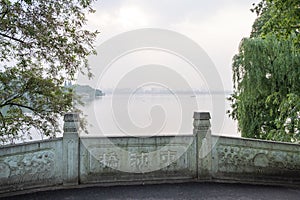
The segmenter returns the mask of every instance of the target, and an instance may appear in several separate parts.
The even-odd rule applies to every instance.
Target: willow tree
[[[86,30],[83,27],[86,21],[86,13],[95,11],[91,8],[92,0],[17,0],[1,0],[0,3],[0,138],[4,143],[8,140],[13,141],[15,138],[30,135],[30,131],[33,127],[43,135],[54,136],[59,130],[59,119],[66,112],[72,110],[72,90],[63,87],[64,81],[73,81],[78,70],[79,70],[91,77],[87,60],[87,56],[95,53],[93,43],[98,31],[93,32]]]
[[[300,8],[298,3],[293,3],[293,1],[283,1],[271,0],[269,1],[263,1],[254,9],[259,15],[253,26],[251,37],[243,39],[240,45],[239,52],[233,59],[234,94],[229,98],[232,102],[232,112],[230,113],[233,118],[238,120],[238,127],[244,137],[292,142],[300,142],[300,66],[299,35],[295,18],[300,18],[294,13]],[[281,8],[287,8],[288,5],[291,8],[287,11],[281,12]]]

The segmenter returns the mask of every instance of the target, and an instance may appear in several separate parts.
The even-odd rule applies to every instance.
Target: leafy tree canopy
[[[91,32],[83,28],[86,22],[86,13],[95,11],[91,8],[92,0],[1,0],[0,3],[0,140],[4,142],[15,139],[20,136],[28,134],[33,127],[42,134],[50,136],[54,136],[59,129],[59,118],[66,112],[72,110],[72,90],[62,87],[64,82],[74,80],[76,74],[78,70],[91,77],[87,60],[87,56],[95,53],[93,43],[98,32]]]
[[[258,17],[253,25],[252,30],[251,37],[263,36],[263,37],[269,34],[274,34],[278,37],[282,37],[283,39],[292,34],[298,35],[293,39],[297,39],[297,42],[300,42],[300,38],[299,34],[300,28],[300,4],[299,0],[263,0],[259,3],[251,10],[257,13]]]
[[[300,2],[292,0],[263,0],[253,9],[258,15],[252,30],[251,37],[243,39],[240,45],[239,52],[233,59],[234,94],[229,98],[232,102],[232,112],[230,113],[233,118],[238,120],[238,127],[244,137],[292,142],[300,142],[300,57],[299,42]]]

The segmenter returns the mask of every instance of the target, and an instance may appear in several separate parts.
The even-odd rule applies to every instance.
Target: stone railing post
[[[211,139],[211,125],[210,121],[211,117],[209,112],[194,112],[194,117],[193,115],[194,120],[193,125],[194,127],[193,134],[196,135],[197,158],[198,168],[198,179],[202,180],[204,179],[206,180],[211,178],[212,164],[212,159],[211,152],[212,148]]]
[[[63,184],[66,185],[77,185],[79,180],[79,172],[78,174],[79,168],[79,138],[78,134],[79,122],[79,115],[76,113],[67,113],[64,117],[64,124],[63,131],[64,129],[63,138]]]

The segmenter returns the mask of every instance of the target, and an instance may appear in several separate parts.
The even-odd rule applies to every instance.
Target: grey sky
[[[231,60],[233,56],[237,51],[239,43],[243,37],[248,37],[251,30],[251,26],[257,16],[249,11],[252,7],[252,3],[259,1],[255,0],[197,0],[150,0],[102,0],[95,3],[95,8],[97,12],[88,16],[88,27],[92,29],[96,29],[101,32],[97,39],[97,46],[112,37],[124,32],[142,28],[161,28],[175,31],[185,35],[199,44],[207,53],[213,61],[222,79],[225,90],[232,90]],[[102,85],[102,87],[110,87],[109,83]]]

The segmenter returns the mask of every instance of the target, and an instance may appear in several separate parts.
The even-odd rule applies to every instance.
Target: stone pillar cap
[[[66,113],[64,116],[64,122],[78,122],[79,120],[79,114],[77,113]]]
[[[194,112],[194,114],[193,118],[196,120],[207,120],[211,119],[210,113],[208,112]]]

